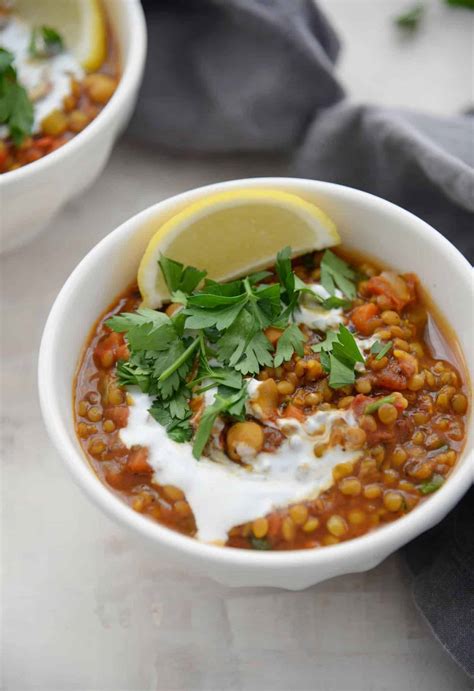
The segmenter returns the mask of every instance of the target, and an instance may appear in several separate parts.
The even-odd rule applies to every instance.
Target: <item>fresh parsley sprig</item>
[[[329,374],[329,378],[328,382],[330,387],[336,389],[355,383],[355,367],[358,362],[364,363],[364,359],[352,334],[342,323],[337,331],[331,331],[327,333],[325,340],[312,346],[313,351],[320,354],[320,360],[323,367]]]
[[[375,359],[379,361],[389,352],[393,345],[393,341],[389,341],[383,345],[380,341],[376,341],[372,346],[370,350],[371,354],[376,355]]]
[[[14,58],[12,53],[0,47],[0,124],[5,124],[8,128],[10,136],[15,146],[20,146],[26,137],[32,134],[33,120],[33,106],[24,87],[18,82],[17,73],[13,66]]]
[[[31,34],[29,46],[29,52],[32,57],[37,58],[50,58],[64,51],[64,42],[60,33],[55,28],[43,25],[34,27]]]
[[[346,297],[352,300],[356,297],[356,288],[355,281],[357,276],[356,271],[352,268],[343,260],[336,255],[330,250],[326,250],[321,261],[320,270],[321,268],[321,283],[331,296],[335,296],[336,287],[339,288]]]
[[[192,436],[192,413],[189,399],[210,389],[218,389],[214,403],[205,409],[198,424],[193,444],[193,454],[199,458],[208,442],[215,420],[220,415],[240,420],[244,414],[247,391],[244,376],[257,374],[263,367],[278,367],[295,354],[303,356],[305,336],[292,320],[292,314],[305,291],[330,308],[348,302],[334,295],[323,301],[294,273],[291,262],[291,247],[278,252],[276,263],[277,282],[270,282],[274,274],[265,271],[223,284],[207,278],[205,272],[163,256],[158,261],[172,300],[181,303],[185,307],[171,316],[146,308],[112,317],[106,323],[109,328],[125,335],[130,353],[129,360],[117,363],[117,376],[120,386],[136,386],[154,398],[150,414],[164,426],[175,441],[188,441]],[[354,363],[363,359],[350,332],[342,325],[338,333],[328,334],[325,342],[314,347],[315,352],[321,351],[321,361],[330,373],[329,384],[335,388],[354,382]],[[355,274],[347,264],[332,254],[326,260],[329,279],[347,294],[356,290],[349,281]],[[264,333],[269,326],[280,328],[282,332],[275,347]]]

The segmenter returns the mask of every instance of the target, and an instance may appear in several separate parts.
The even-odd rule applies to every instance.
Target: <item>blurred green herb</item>
[[[13,66],[14,57],[12,53],[0,47],[0,124],[7,125],[11,137],[15,146],[20,146],[24,139],[31,134],[33,123],[33,106],[24,87],[18,82],[16,70]]]
[[[423,4],[420,3],[415,5],[410,9],[399,15],[394,19],[396,25],[402,29],[407,30],[412,32],[416,31],[419,27],[423,16],[425,11],[425,8]]]
[[[63,38],[56,29],[44,25],[42,26],[33,28],[30,39],[29,50],[30,55],[35,58],[49,58],[59,54],[64,50],[64,45]]]

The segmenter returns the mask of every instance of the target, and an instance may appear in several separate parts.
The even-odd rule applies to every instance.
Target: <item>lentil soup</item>
[[[40,159],[67,143],[97,117],[111,98],[118,84],[120,76],[120,63],[117,44],[103,7],[99,5],[103,24],[104,42],[103,58],[94,60],[94,67],[83,66],[70,50],[61,33],[60,26],[33,26],[16,12],[14,3],[0,1],[0,52],[5,70],[0,72],[0,103],[9,97],[7,91],[14,88],[21,91],[20,104],[15,112],[7,113],[3,107],[4,118],[0,124],[0,173],[9,172]]]
[[[437,320],[414,275],[390,272],[339,249],[312,253],[291,261],[283,250],[274,268],[245,280],[263,314],[271,314],[265,301],[274,300],[275,285],[291,306],[287,327],[276,314],[262,325],[263,340],[252,351],[258,363],[241,365],[238,373],[216,369],[218,360],[227,367],[240,346],[230,338],[230,354],[218,345],[216,322],[207,321],[194,341],[186,340],[177,354],[181,369],[189,351],[188,366],[171,374],[174,342],[168,342],[166,352],[155,335],[173,324],[182,335],[184,319],[192,319],[207,289],[190,291],[185,309],[177,300],[158,312],[140,311],[141,297],[136,284],[126,289],[94,326],[78,370],[74,394],[76,428],[80,443],[99,479],[136,511],[184,535],[237,548],[264,550],[284,550],[321,547],[354,538],[402,517],[444,484],[457,460],[463,445],[468,396],[453,337]],[[160,383],[182,372],[174,394],[176,406],[153,402],[154,394],[163,395],[146,373],[152,346],[159,352],[153,363]],[[209,283],[207,295],[225,292],[225,304],[242,287],[217,288]],[[332,297],[326,288],[330,272],[335,283]],[[429,337],[435,327],[438,334],[436,350]],[[246,501],[235,502],[240,492]],[[205,482],[213,485],[206,495]]]

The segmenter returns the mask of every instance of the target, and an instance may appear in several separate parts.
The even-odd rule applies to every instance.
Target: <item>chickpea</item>
[[[268,519],[263,517],[255,520],[252,524],[252,531],[255,537],[260,539],[266,536],[268,532],[269,524]]]
[[[411,391],[417,391],[421,389],[424,385],[425,381],[425,377],[424,372],[423,372],[412,375],[408,381],[408,389]]]
[[[314,531],[318,528],[320,523],[318,518],[314,517],[310,517],[303,526],[302,530],[306,533],[309,533]]]
[[[46,135],[53,136],[59,136],[66,132],[68,125],[68,120],[66,114],[59,110],[54,110],[42,120],[41,125],[42,132]]]
[[[315,406],[321,403],[322,399],[321,393],[313,392],[306,395],[304,401],[305,405],[311,406]]]
[[[368,394],[371,392],[372,386],[370,380],[367,378],[362,377],[356,380],[355,387],[358,393],[364,394]]]
[[[392,464],[397,468],[401,467],[405,462],[407,458],[407,454],[405,450],[401,447],[396,447],[392,453]]]
[[[467,397],[463,394],[454,394],[451,400],[451,406],[453,410],[456,414],[463,415],[466,413],[468,405]]]
[[[87,412],[87,418],[92,422],[97,422],[101,420],[102,418],[102,412],[100,408],[96,406],[91,406]]]
[[[87,401],[83,400],[79,402],[77,409],[78,415],[82,417],[86,416],[88,408]]]
[[[393,405],[389,403],[383,403],[378,410],[378,415],[379,419],[383,424],[388,425],[393,424],[397,420],[398,414],[397,408]]]
[[[348,519],[350,524],[355,525],[360,525],[364,523],[366,519],[366,516],[364,512],[360,510],[354,509],[348,513]]]
[[[403,496],[399,493],[391,490],[384,493],[383,502],[386,509],[391,512],[397,512],[402,508],[403,504]]]
[[[183,305],[180,303],[171,303],[167,306],[165,311],[168,317],[172,317],[178,310],[182,309]]]
[[[235,461],[240,461],[247,456],[254,456],[262,450],[264,441],[264,434],[261,426],[255,422],[251,421],[245,421],[233,424],[229,429],[227,433],[227,452],[231,459]]]
[[[113,388],[109,393],[109,403],[114,406],[122,404],[124,399],[123,393],[120,389],[116,388]]]
[[[163,491],[167,499],[173,502],[176,502],[184,499],[184,493],[178,488],[174,486],[170,485],[163,486]]]
[[[357,478],[351,477],[346,477],[339,482],[338,487],[341,493],[347,496],[357,496],[361,493],[362,487],[361,482]]]
[[[365,430],[359,427],[348,427],[344,434],[346,446],[350,449],[359,449],[363,447],[366,441],[367,436]]]
[[[345,477],[352,475],[354,470],[354,466],[352,462],[346,461],[335,465],[332,472],[334,480],[337,481]]]
[[[109,76],[102,74],[90,74],[84,80],[84,85],[92,101],[98,104],[104,104],[108,102],[112,96],[117,86],[116,80]]]
[[[294,539],[296,531],[295,525],[291,517],[287,516],[283,521],[282,526],[282,534],[285,541],[290,542]]]
[[[326,524],[327,529],[332,536],[339,538],[345,535],[348,529],[347,524],[343,517],[336,515],[332,515],[328,520]]]
[[[112,433],[116,428],[115,423],[110,419],[108,419],[104,421],[103,426],[103,431],[106,433]]]
[[[377,484],[369,484],[364,487],[363,493],[366,499],[375,499],[381,496],[382,492],[382,491],[381,487]]]
[[[276,345],[283,332],[281,329],[276,328],[272,327],[269,327],[264,331],[265,335],[272,345]]]
[[[283,380],[284,381],[279,381],[277,385],[278,393],[283,396],[290,395],[295,392],[295,385],[289,381]]]
[[[251,405],[260,416],[265,419],[271,417],[275,412],[278,406],[278,398],[279,394],[276,382],[273,378],[268,378],[257,388],[257,395],[251,400]]]
[[[399,325],[401,320],[400,317],[397,312],[396,312],[392,310],[385,310],[381,315],[381,317],[384,323],[391,326],[398,325]]]
[[[89,123],[89,119],[86,114],[79,110],[73,110],[68,117],[68,126],[71,131],[76,133],[82,131]]]
[[[292,506],[289,510],[289,514],[296,525],[302,525],[306,522],[308,515],[308,511],[307,507],[303,504],[297,504],[299,505]]]

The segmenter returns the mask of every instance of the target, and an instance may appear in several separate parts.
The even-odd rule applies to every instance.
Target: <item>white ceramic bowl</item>
[[[47,226],[51,219],[70,199],[79,194],[95,180],[105,166],[116,139],[127,123],[135,104],[143,72],[146,53],[146,27],[142,8],[139,0],[104,0],[108,18],[119,46],[121,65],[121,78],[116,91],[107,105],[91,123],[67,144],[41,159],[16,170],[0,175],[0,199],[1,211],[0,234],[0,252],[7,252],[22,245]]]
[[[135,216],[106,237],[88,253],[66,282],[52,309],[44,331],[39,360],[39,389],[43,415],[50,437],[76,481],[95,503],[111,516],[148,540],[150,545],[162,553],[160,558],[183,563],[188,569],[205,574],[225,584],[244,586],[276,586],[289,589],[301,589],[337,575],[371,569],[394,551],[441,520],[460,498],[472,483],[472,424],[463,454],[448,481],[438,492],[406,516],[367,535],[331,547],[285,552],[258,552],[206,545],[172,531],[133,511],[102,484],[88,465],[75,434],[72,406],[73,377],[84,345],[92,324],[123,288],[136,277],[137,268],[146,244],[159,225],[188,203],[218,191],[246,187],[274,187],[293,192],[319,204],[337,222],[343,242],[402,270],[416,272],[456,332],[472,375],[474,371],[472,315],[465,309],[473,297],[471,268],[459,252],[433,228],[406,211],[381,199],[353,189],[316,181],[280,178],[262,178],[217,184],[190,191],[159,203]]]

